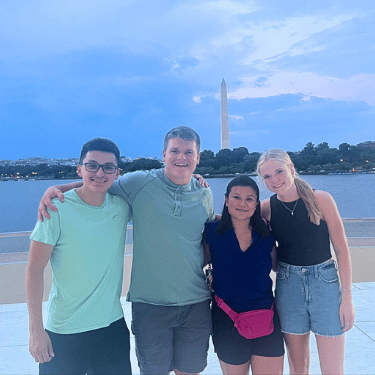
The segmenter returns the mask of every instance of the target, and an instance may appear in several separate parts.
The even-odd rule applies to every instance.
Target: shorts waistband
[[[320,268],[325,267],[330,265],[334,265],[335,269],[336,267],[337,269],[335,260],[331,258],[331,259],[319,264],[310,266],[296,266],[284,263],[280,261],[278,261],[277,266],[278,270],[280,268],[284,270],[287,274],[291,273],[308,275],[313,273],[316,277]]]

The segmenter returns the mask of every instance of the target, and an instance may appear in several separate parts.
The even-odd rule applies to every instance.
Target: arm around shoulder
[[[56,206],[52,203],[52,199],[57,198],[62,202],[64,202],[64,197],[63,193],[72,189],[80,187],[84,184],[81,180],[73,183],[56,186],[52,186],[47,189],[43,195],[40,202],[38,209],[38,217],[39,221],[43,222],[44,218],[51,219],[47,209],[57,212]]]
[[[131,206],[134,198],[141,189],[148,183],[152,181],[156,177],[149,171],[136,171],[127,173],[126,173],[116,179],[113,184],[108,191],[110,194],[119,196],[126,200]]]

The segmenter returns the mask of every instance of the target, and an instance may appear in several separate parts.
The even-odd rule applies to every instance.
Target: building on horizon
[[[221,88],[221,149],[230,149],[229,124],[228,112],[227,93],[227,87],[224,78],[222,79]]]

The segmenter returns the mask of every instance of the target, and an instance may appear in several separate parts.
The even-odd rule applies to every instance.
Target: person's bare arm
[[[340,308],[340,318],[344,333],[353,327],[355,314],[352,299],[352,277],[350,253],[343,224],[334,200],[329,193],[322,191],[316,191],[315,194],[319,207],[327,224],[330,238],[336,255],[337,260],[342,293],[342,300]]]
[[[50,361],[54,356],[54,354],[50,338],[44,328],[42,316],[42,307],[44,284],[43,274],[52,252],[54,246],[32,240],[30,246],[29,259],[26,274],[26,294],[29,317],[29,329],[30,333],[29,346],[29,350],[35,361],[41,363]]]
[[[269,224],[271,217],[270,199],[271,198],[268,198],[262,201],[261,202],[261,215],[263,219],[265,219]]]
[[[64,202],[64,197],[63,193],[72,189],[81,187],[84,183],[81,181],[71,183],[57,186],[52,186],[46,190],[41,199],[38,209],[38,217],[39,221],[43,222],[44,218],[49,219],[51,218],[47,210],[47,208],[57,213],[57,207],[52,203],[52,199],[57,198],[62,202]]]

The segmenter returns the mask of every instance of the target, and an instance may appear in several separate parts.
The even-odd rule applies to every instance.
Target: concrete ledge
[[[375,238],[373,237],[348,237],[348,245],[351,246],[370,246],[374,247],[375,245]]]
[[[12,233],[0,234],[0,285],[2,286],[0,290],[0,304],[23,303],[26,301],[25,294],[25,274],[27,263],[29,244],[29,237],[31,232]],[[351,219],[349,220],[344,220],[345,229],[348,236],[348,240],[352,261],[353,283],[366,282],[375,282],[375,220],[371,219],[359,220],[361,219]],[[132,260],[132,226],[128,226],[128,236],[127,244],[125,248],[124,269],[124,278],[122,296],[126,295],[129,286]],[[51,269],[49,264],[45,272],[45,283],[44,300],[47,300],[51,285]]]

